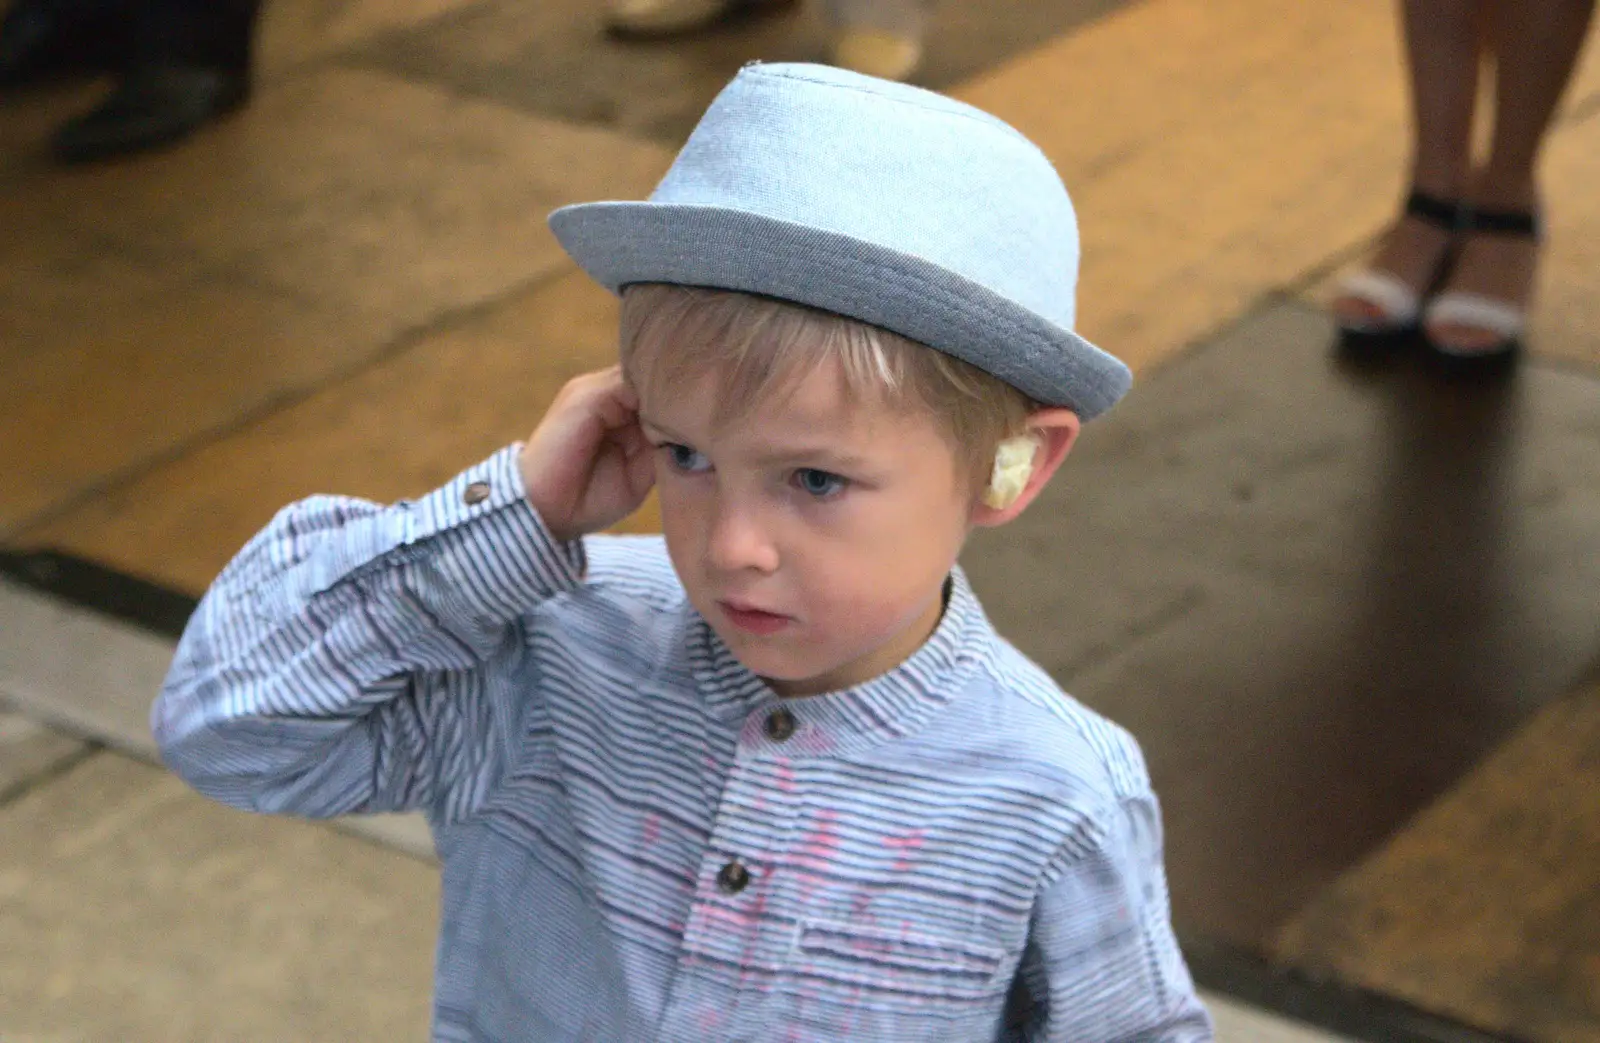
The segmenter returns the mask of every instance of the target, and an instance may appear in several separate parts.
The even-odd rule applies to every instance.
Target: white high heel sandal
[[[1440,293],[1427,305],[1422,318],[1423,337],[1428,354],[1433,361],[1455,371],[1504,369],[1511,365],[1520,353],[1522,335],[1526,324],[1526,305],[1467,291],[1447,290]],[[1468,234],[1506,235],[1531,238],[1536,242],[1543,238],[1541,223],[1536,213],[1520,211],[1472,211],[1465,216],[1464,229]],[[1469,346],[1440,338],[1436,331],[1443,326],[1461,327],[1490,334],[1494,339],[1485,344]]]
[[[1429,284],[1419,288],[1411,286],[1391,272],[1375,268],[1364,269],[1346,276],[1339,284],[1339,297],[1365,303],[1376,315],[1370,319],[1338,318],[1341,346],[1358,351],[1396,348],[1412,338],[1419,330],[1423,297],[1448,267],[1453,250],[1446,246],[1430,275]],[[1463,208],[1457,203],[1414,190],[1407,197],[1402,212],[1453,234],[1461,228],[1464,220]]]

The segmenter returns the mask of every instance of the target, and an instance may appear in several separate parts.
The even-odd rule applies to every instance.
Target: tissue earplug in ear
[[[991,480],[982,497],[983,503],[991,508],[1004,509],[1012,505],[1020,495],[1032,473],[1034,458],[1041,444],[1037,435],[1029,434],[1006,439],[998,445]]]

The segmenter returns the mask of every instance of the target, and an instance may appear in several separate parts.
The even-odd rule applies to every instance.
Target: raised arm
[[[210,589],[187,627],[165,685],[151,712],[152,729],[168,764],[200,792],[244,809],[320,816],[421,808],[446,821],[471,812],[500,774],[538,685],[526,640],[540,603],[580,585],[585,565],[579,536],[612,524],[637,506],[651,486],[651,461],[633,412],[635,402],[615,370],[579,377],[565,388],[524,447],[511,446],[416,502],[386,506],[345,498],[315,497],[287,508],[243,549]]]
[[[577,586],[584,570],[580,543],[558,544],[525,498],[513,446],[416,502],[384,507],[358,500],[321,496],[284,509],[224,570],[189,622],[163,690],[151,711],[152,728],[167,763],[200,792],[245,809],[316,816],[422,808],[450,817],[470,809],[495,772],[498,750],[520,708],[504,699],[505,681],[526,673],[524,620],[537,602]]]

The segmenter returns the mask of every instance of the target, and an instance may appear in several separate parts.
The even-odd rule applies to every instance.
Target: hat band
[[[591,276],[614,292],[631,283],[654,282],[725,289],[770,296],[832,312],[898,333],[984,370],[1044,404],[1072,408],[1085,422],[1109,408],[1126,392],[1132,377],[1124,364],[1087,341],[988,288],[925,259],[844,234],[737,209],[700,204],[614,202],[566,207],[551,215],[551,226],[566,248]],[[606,268],[589,264],[590,258],[604,258]]]

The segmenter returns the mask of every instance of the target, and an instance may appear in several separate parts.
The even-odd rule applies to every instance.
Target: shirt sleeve
[[[1021,1007],[1007,1039],[1033,1043],[1109,1043],[1113,1041],[1162,1041],[1166,1043],[1197,1043],[1214,1039],[1211,1019],[1200,1002],[1172,930],[1162,854],[1160,812],[1155,796],[1148,794],[1123,798],[1097,817],[1095,836],[1075,838],[1055,863],[1037,897],[1015,991]]]
[[[193,787],[216,800],[249,810],[323,817],[360,812],[425,810],[437,821],[456,819],[475,808],[507,759],[521,708],[506,693],[528,690],[507,680],[528,678],[527,615],[540,601],[580,586],[586,565],[581,543],[558,544],[527,500],[517,461],[520,446],[510,446],[420,500],[384,506],[350,498],[316,497],[285,508],[221,573],[190,619],[151,715],[152,730],[166,763]]]

